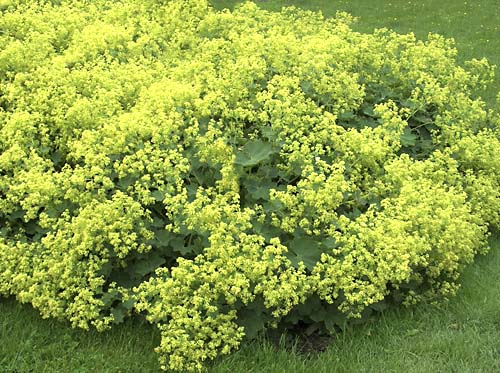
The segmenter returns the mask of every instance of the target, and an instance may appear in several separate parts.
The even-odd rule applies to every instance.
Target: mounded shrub
[[[163,368],[184,371],[202,369],[207,361],[237,349],[241,342],[268,328],[302,322],[333,332],[349,319],[357,319],[394,301],[406,304],[452,296],[462,269],[487,247],[488,231],[500,227],[500,119],[476,94],[492,77],[492,68],[482,59],[459,66],[453,42],[435,34],[422,41],[384,29],[366,35],[350,30],[351,17],[345,13],[326,20],[319,14],[288,8],[279,13],[266,12],[249,2],[233,11],[216,12],[203,0],[165,1],[4,1],[0,3],[0,293],[32,304],[45,317],[69,319],[74,327],[105,329],[138,312],[161,329],[160,361]]]

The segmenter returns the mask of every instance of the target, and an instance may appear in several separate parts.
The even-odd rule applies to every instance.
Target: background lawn
[[[491,240],[493,249],[488,255],[479,257],[465,272],[461,280],[463,284],[458,296],[446,304],[434,305],[421,304],[410,309],[403,308],[388,310],[369,323],[354,327],[333,337],[326,352],[313,356],[305,357],[294,352],[276,348],[271,344],[263,340],[251,343],[232,355],[216,362],[210,369],[210,373],[237,372],[273,373],[278,372],[330,373],[335,372],[495,372],[500,372],[500,235]],[[106,333],[88,332],[70,329],[66,323],[53,320],[42,320],[34,309],[26,305],[20,305],[12,299],[0,299],[0,372],[55,372],[159,372],[156,353],[152,349],[159,344],[159,330],[138,319],[130,320]]]
[[[491,241],[493,249],[488,255],[480,257],[466,271],[461,279],[463,286],[458,295],[447,304],[435,305],[422,305],[409,309],[393,309],[385,312],[372,322],[352,328],[333,337],[329,348],[324,353],[306,358],[286,349],[277,349],[264,340],[253,342],[234,354],[215,363],[210,372],[459,372],[500,372],[500,236],[496,235]],[[160,368],[153,348],[160,343],[157,329],[138,319],[130,320],[106,333],[87,332],[70,329],[67,323],[54,320],[42,320],[30,306],[17,304],[13,298],[0,298],[0,372],[155,372]],[[499,0],[447,0],[439,3],[434,0],[405,1],[401,0],[307,0],[287,1],[269,0],[259,2],[263,8],[278,10],[284,5],[293,5],[315,10],[321,9],[326,16],[334,15],[337,10],[343,10],[361,18],[355,28],[360,31],[372,32],[374,28],[387,27],[403,33],[414,31],[418,38],[424,38],[429,31],[455,38],[461,60],[486,57],[494,64],[500,65],[500,40],[497,20],[500,16]],[[491,105],[500,87],[500,77],[496,77],[494,85],[483,94]],[[232,7],[239,1],[211,1],[217,8]]]
[[[321,10],[325,16],[334,16],[337,11],[345,11],[359,18],[358,22],[354,29],[363,32],[372,32],[376,28],[389,28],[401,33],[413,32],[420,39],[426,38],[429,32],[438,33],[447,37],[455,39],[461,61],[485,57],[500,68],[500,24],[498,20],[500,16],[500,2],[496,0],[445,0],[441,1],[431,0],[258,0],[254,1],[263,8],[278,11],[284,6],[295,6],[310,10]],[[493,103],[500,86],[500,70],[491,88],[483,94],[488,103]],[[231,0],[211,0],[212,4],[218,9],[231,8],[243,1]]]

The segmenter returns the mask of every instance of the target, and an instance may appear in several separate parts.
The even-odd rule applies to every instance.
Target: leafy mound
[[[44,317],[68,318],[75,327],[105,329],[137,311],[161,328],[162,340],[158,350],[163,369],[200,370],[206,361],[236,349],[244,338],[278,324],[303,322],[333,332],[349,318],[358,318],[383,307],[386,300],[408,303],[449,296],[457,290],[456,281],[463,267],[487,247],[488,230],[500,227],[500,168],[499,115],[486,109],[476,92],[491,78],[492,70],[483,59],[458,66],[453,42],[432,34],[425,43],[384,29],[365,35],[350,30],[351,18],[345,14],[326,20],[319,14],[290,9],[271,14],[248,2],[232,13],[212,11],[205,0],[163,1],[1,1],[0,43],[0,293],[33,304]]]

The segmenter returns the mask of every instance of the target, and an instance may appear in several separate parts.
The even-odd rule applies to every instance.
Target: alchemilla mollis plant
[[[488,232],[500,226],[500,121],[498,112],[488,109],[477,93],[492,77],[492,69],[485,60],[472,60],[461,67],[452,41],[431,33],[425,42],[381,28],[370,35],[351,31],[352,18],[345,13],[329,20],[316,13],[290,8],[271,14],[248,2],[232,12],[214,12],[205,0],[36,1],[3,0],[0,9],[0,293],[34,305],[44,317],[67,319],[76,327],[103,330],[138,312],[161,329],[161,345],[157,348],[162,368],[183,371],[202,370],[208,361],[237,349],[243,340],[269,328],[302,322],[333,333],[351,319],[361,318],[391,302],[412,303],[445,298],[455,293],[460,272],[477,254],[486,252]]]

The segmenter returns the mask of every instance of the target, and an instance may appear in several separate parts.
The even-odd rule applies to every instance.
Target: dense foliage
[[[461,269],[487,247],[488,230],[500,227],[500,118],[475,94],[492,76],[492,68],[482,59],[458,66],[452,41],[431,34],[425,43],[384,29],[365,35],[350,30],[351,17],[345,14],[326,20],[319,14],[290,9],[271,14],[248,2],[233,13],[212,11],[205,0],[161,1],[41,1],[5,0],[0,2],[0,292],[36,306],[44,317],[68,318],[75,327],[105,329],[137,311],[161,329],[162,340],[158,350],[163,369],[198,370],[206,361],[236,349],[243,339],[275,325],[302,322],[330,331],[383,306],[389,300],[409,304],[425,299],[437,299],[454,294]]]

